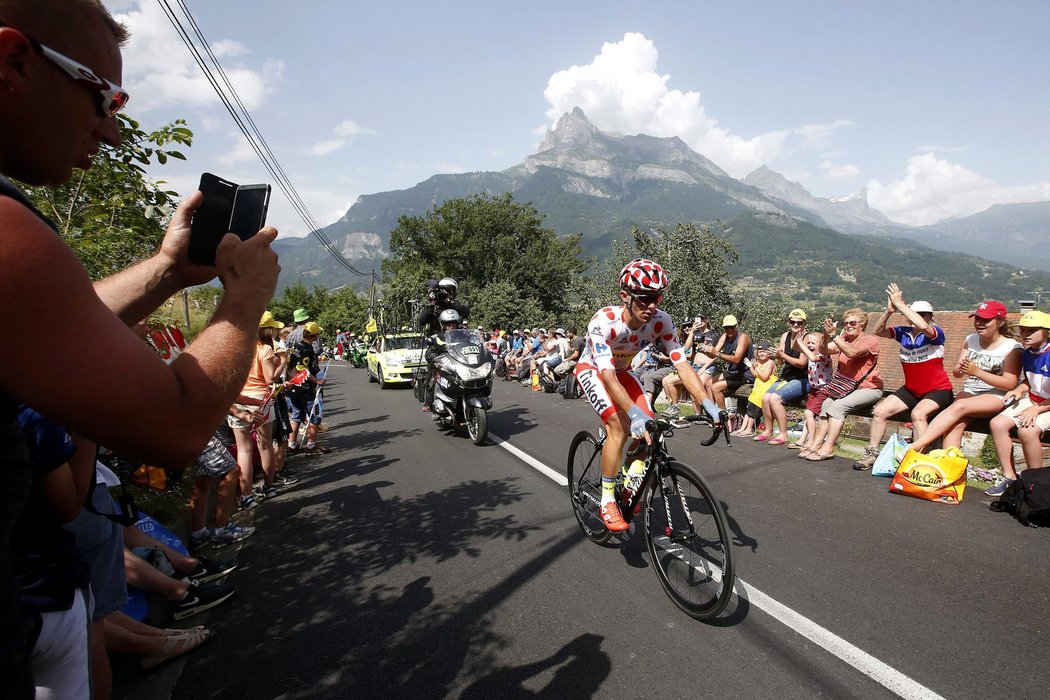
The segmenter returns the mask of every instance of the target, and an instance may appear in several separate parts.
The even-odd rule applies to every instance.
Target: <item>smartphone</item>
[[[202,173],[199,188],[204,195],[204,200],[193,216],[188,254],[191,260],[199,264],[214,265],[217,246],[227,232],[232,232],[244,241],[252,237],[265,225],[271,186],[263,184],[242,186],[209,173]]]

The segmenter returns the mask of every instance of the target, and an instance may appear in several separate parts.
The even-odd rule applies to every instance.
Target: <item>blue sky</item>
[[[867,188],[870,204],[895,220],[916,225],[974,213],[999,202],[1050,200],[1050,54],[1045,44],[1050,2],[735,2],[385,2],[288,2],[284,0],[184,0],[312,214],[323,225],[338,219],[359,195],[410,187],[433,174],[504,169],[523,161],[561,114],[578,104],[601,130],[680,137],[737,178],[764,163],[820,196],[835,197]],[[243,183],[269,180],[154,0],[103,0],[133,31],[125,52],[124,85],[133,95],[127,111],[149,128],[184,117],[197,136],[188,161],[154,171],[178,192],[191,192],[203,170]],[[308,230],[276,190],[269,220],[285,235],[304,235]]]

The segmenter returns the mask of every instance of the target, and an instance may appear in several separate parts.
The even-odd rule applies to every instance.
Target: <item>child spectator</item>
[[[756,345],[754,362],[745,357],[745,362],[754,377],[754,381],[752,390],[748,397],[743,423],[739,429],[730,434],[740,437],[751,437],[755,435],[757,426],[757,421],[762,415],[762,401],[763,397],[776,380],[775,371],[776,367],[775,362],[772,358],[772,345],[767,341],[759,341]]]
[[[811,332],[806,335],[801,346],[801,350],[807,358],[809,363],[807,369],[809,390],[805,410],[805,425],[802,433],[797,441],[788,446],[792,449],[801,449],[800,456],[808,450],[810,438],[815,432],[816,417],[819,413],[827,395],[821,391],[831,380],[833,373],[833,364],[830,355],[819,352],[824,336],[820,333]]]
[[[287,388],[287,400],[289,411],[291,433],[288,438],[287,449],[289,453],[297,453],[302,449],[298,443],[300,424],[306,422],[305,452],[310,455],[329,453],[329,449],[316,442],[321,420],[320,412],[315,409],[317,387],[325,385],[326,380],[319,376],[320,372],[318,356],[313,348],[313,342],[324,328],[313,322],[309,322],[304,326],[303,341],[290,349],[289,360],[289,376],[303,371],[307,372],[301,383],[288,383]]]
[[[1022,360],[1024,378],[1017,387],[1007,392],[1003,398],[1007,409],[991,420],[991,430],[996,451],[1003,469],[1003,477],[985,492],[989,495],[1000,496],[1017,477],[1010,430],[1016,427],[1027,469],[1043,467],[1041,437],[1042,433],[1050,428],[1050,344],[1050,314],[1033,310],[1023,315],[1019,322],[1019,331],[1024,349]]]

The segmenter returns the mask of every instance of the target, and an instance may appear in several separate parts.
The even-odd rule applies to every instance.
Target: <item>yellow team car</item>
[[[366,356],[366,365],[369,382],[378,382],[382,390],[393,384],[410,383],[415,369],[425,365],[423,357],[423,342],[420,333],[397,333],[380,335],[369,345]]]

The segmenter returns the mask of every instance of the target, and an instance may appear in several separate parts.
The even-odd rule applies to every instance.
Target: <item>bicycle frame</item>
[[[656,488],[654,482],[662,476],[661,469],[671,458],[666,449],[665,440],[673,434],[674,428],[668,424],[653,421],[655,429],[650,431],[652,442],[648,447],[648,454],[645,460],[645,469],[640,487],[625,500],[623,500],[624,488],[619,489],[617,495],[617,502],[621,511],[621,517],[629,524],[633,519],[636,509],[650,488]],[[599,428],[599,435],[598,448],[595,452],[595,457],[599,457],[607,437],[604,428]]]

